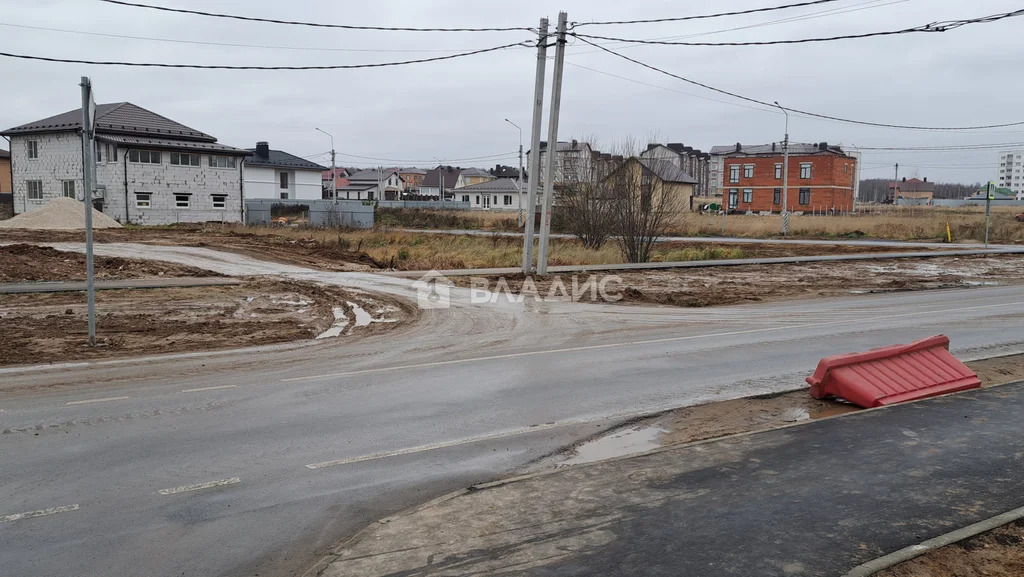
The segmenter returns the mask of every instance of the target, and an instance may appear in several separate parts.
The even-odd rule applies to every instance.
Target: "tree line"
[[[860,180],[860,200],[864,202],[891,202],[889,186],[892,181],[884,178]],[[935,182],[934,198],[945,199],[961,199],[971,195],[982,187],[981,183],[968,184]]]

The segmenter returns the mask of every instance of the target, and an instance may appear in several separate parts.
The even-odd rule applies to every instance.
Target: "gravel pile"
[[[0,221],[0,229],[59,230],[85,230],[85,213],[83,203],[73,199],[63,197],[52,200],[43,206],[35,210],[21,214],[7,220]],[[122,228],[121,224],[93,208],[92,215],[93,229],[106,228]]]

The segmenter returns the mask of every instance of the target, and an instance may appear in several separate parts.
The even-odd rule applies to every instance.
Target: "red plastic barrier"
[[[864,352],[835,355],[821,360],[814,374],[805,380],[811,385],[810,394],[819,399],[831,396],[837,396],[865,408],[875,407],[980,387],[981,382],[978,376],[948,351],[949,339],[944,335],[938,335],[908,344],[883,347]]]

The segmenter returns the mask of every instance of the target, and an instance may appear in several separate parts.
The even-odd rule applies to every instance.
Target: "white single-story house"
[[[500,178],[477,184],[466,186],[453,191],[455,201],[469,202],[471,207],[475,209],[496,210],[518,210],[527,206],[527,187],[523,186],[521,192],[516,179]]]
[[[348,178],[349,184],[338,188],[337,199],[366,200],[399,200],[404,187],[404,182],[397,170],[388,170],[368,169],[351,173]]]
[[[323,199],[323,187],[322,172],[327,169],[320,165],[282,151],[270,149],[267,142],[261,141],[252,149],[247,149],[254,154],[245,158],[243,175],[245,187],[245,197],[255,199],[286,199],[319,200]]]
[[[239,222],[243,217],[243,194],[242,159],[250,153],[246,150],[219,144],[215,137],[188,127],[128,102],[99,104],[95,111],[97,184],[102,192],[92,200],[96,208],[122,223],[155,224],[216,221]],[[0,133],[10,139],[15,214],[29,212],[58,197],[84,198],[81,113],[79,109],[12,128]]]

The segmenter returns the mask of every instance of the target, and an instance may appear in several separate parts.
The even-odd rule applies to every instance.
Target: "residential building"
[[[12,183],[11,160],[10,152],[6,150],[0,149],[0,194],[8,194],[12,193]]]
[[[495,178],[504,178],[519,179],[519,168],[497,164],[495,168],[488,170],[489,174]],[[523,175],[525,181],[526,174]]]
[[[337,189],[337,199],[363,200],[398,200],[404,188],[404,183],[397,170],[393,169],[367,169],[351,173],[348,177],[348,184]]]
[[[245,197],[256,199],[286,199],[319,200],[324,198],[322,175],[325,167],[283,151],[270,149],[267,141],[261,141],[252,149],[247,149],[254,154],[245,158],[243,174]]]
[[[468,168],[461,171],[454,188],[459,189],[464,187],[478,184],[492,180],[495,178],[488,172],[484,170],[476,168]]]
[[[928,181],[927,176],[923,180],[915,178],[908,179],[905,177],[899,182],[888,182],[888,198],[899,204],[906,205],[925,205],[930,204],[934,197],[935,187],[934,183]]]
[[[561,141],[557,142],[555,148],[556,154],[554,166],[554,182],[558,183],[583,178],[590,174],[591,164],[595,156],[595,152],[588,143],[572,140],[567,142]],[[546,160],[548,152],[548,142],[541,141],[539,149],[539,155],[534,155],[531,150],[526,152],[526,159],[527,171],[529,174],[532,161],[539,160],[540,164],[540,184],[545,181]],[[600,153],[596,154],[600,158]]]
[[[632,157],[622,161],[621,166],[610,172],[608,178],[613,179],[622,171],[630,171],[630,180],[638,180],[641,185],[641,193],[650,196],[652,207],[666,207],[675,213],[693,211],[693,201],[697,180],[676,165],[672,160]]]
[[[830,146],[825,142],[817,144],[790,143],[788,181],[788,210],[814,212],[847,211],[853,209],[856,172],[856,158],[847,154],[838,146]],[[727,195],[727,206],[731,209],[759,212],[780,212],[782,208],[784,174],[783,165],[783,153],[781,144],[745,146],[737,143],[730,154],[722,154],[723,190]]]
[[[404,184],[404,188],[403,192],[411,194],[418,194],[426,174],[428,170],[417,168],[402,168],[397,171]]]
[[[442,200],[452,198],[452,192],[461,174],[461,168],[448,166],[438,166],[438,167],[427,171],[420,189],[420,196],[428,196],[437,197]],[[443,199],[441,196],[442,190],[444,194]]]
[[[455,201],[469,202],[471,208],[487,210],[513,210],[517,211],[526,206],[526,187],[519,188],[517,180],[509,178],[497,178],[455,189],[454,196]]]
[[[997,186],[1009,189],[1016,195],[1024,192],[1024,171],[1024,149],[1004,151],[999,153],[999,166],[998,177],[995,183]]]
[[[335,167],[333,175],[331,169],[328,169],[322,172],[322,188],[325,190],[331,190],[331,181],[333,176],[335,188],[341,188],[349,184],[348,177],[358,170],[341,167]]]
[[[646,150],[640,154],[640,158],[663,160],[668,161],[692,177],[697,182],[694,186],[694,195],[699,196],[708,196],[710,192],[710,171],[711,155],[695,148],[678,143],[659,144],[655,143],[648,145]]]
[[[216,221],[237,222],[243,218],[243,160],[250,152],[218,143],[216,138],[128,102],[97,105],[95,114],[97,178],[99,193],[92,201],[99,210],[123,223],[152,224]],[[10,138],[15,213],[29,212],[58,196],[81,197],[83,190],[83,169],[81,135],[81,109],[11,128],[1,133]]]

